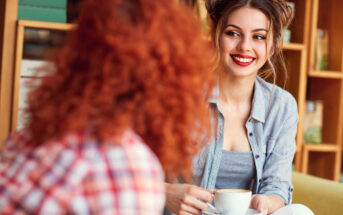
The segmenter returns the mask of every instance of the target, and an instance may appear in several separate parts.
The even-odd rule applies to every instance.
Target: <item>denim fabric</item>
[[[291,183],[292,163],[296,149],[295,140],[298,119],[297,104],[292,95],[286,91],[265,81],[261,78],[257,76],[254,86],[254,91],[251,114],[245,124],[254,159],[256,170],[256,177],[253,186],[253,193],[272,195],[278,195],[283,198],[286,204],[292,203],[292,195],[293,187]],[[224,119],[219,102],[219,91],[216,89],[213,96],[209,101],[215,112],[217,117],[216,136],[206,148],[202,151],[198,157],[194,159],[194,173],[200,183],[200,186],[209,189],[214,189],[221,160],[223,143]]]

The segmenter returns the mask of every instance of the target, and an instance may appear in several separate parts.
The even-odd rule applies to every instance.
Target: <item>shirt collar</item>
[[[266,108],[267,101],[263,94],[263,79],[257,76],[254,83],[254,92],[252,104],[252,110],[249,118],[254,118],[254,119],[263,123],[265,122]],[[208,100],[208,102],[216,105],[218,110],[222,113],[222,111],[220,107],[219,92],[219,86],[217,85],[212,91],[212,93]]]
[[[257,76],[255,80],[254,89],[254,94],[252,104],[252,109],[251,114],[250,116],[256,120],[261,122],[263,123],[265,122],[265,118],[267,105],[269,101],[266,101],[266,97],[264,96],[263,87],[264,86],[262,86],[264,82],[263,79]]]

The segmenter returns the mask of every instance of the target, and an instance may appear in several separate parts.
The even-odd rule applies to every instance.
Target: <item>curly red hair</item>
[[[103,141],[119,135],[126,129],[131,129],[141,136],[158,157],[166,172],[173,173],[185,173],[189,171],[192,157],[198,152],[200,139],[207,136],[210,127],[207,98],[215,82],[215,74],[211,71],[210,58],[214,55],[210,44],[204,40],[198,21],[189,8],[169,0],[104,0],[100,2],[96,0],[89,0],[84,5],[76,29],[69,33],[67,41],[54,58],[56,72],[42,79],[41,86],[30,94],[28,111],[31,116],[28,126],[32,136],[32,144],[39,145],[52,138],[59,138],[68,133],[81,131],[87,129],[95,137]]]

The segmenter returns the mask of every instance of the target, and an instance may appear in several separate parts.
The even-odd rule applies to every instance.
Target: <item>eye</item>
[[[266,38],[266,36],[258,35],[254,35],[253,38],[259,40],[265,40]]]
[[[240,36],[240,34],[234,31],[226,31],[225,34],[229,36],[238,37]]]

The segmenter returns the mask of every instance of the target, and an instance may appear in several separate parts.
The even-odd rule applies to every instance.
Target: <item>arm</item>
[[[207,208],[207,203],[213,200],[212,196],[212,192],[203,188],[194,185],[184,184],[175,184],[165,183],[166,195],[166,206],[170,211],[179,215],[186,215],[190,214],[193,215],[197,215],[201,213],[201,211]]]
[[[267,143],[266,159],[264,164],[261,183],[258,191],[259,195],[254,196],[250,205],[255,209],[259,208],[265,210],[268,214],[272,213],[285,205],[290,204],[293,190],[291,181],[292,167],[292,163],[296,147],[295,146],[295,136],[296,136],[298,117],[296,101],[292,98],[286,102],[284,109],[286,113],[284,117],[278,119],[279,129],[275,129],[271,135],[272,137]]]

